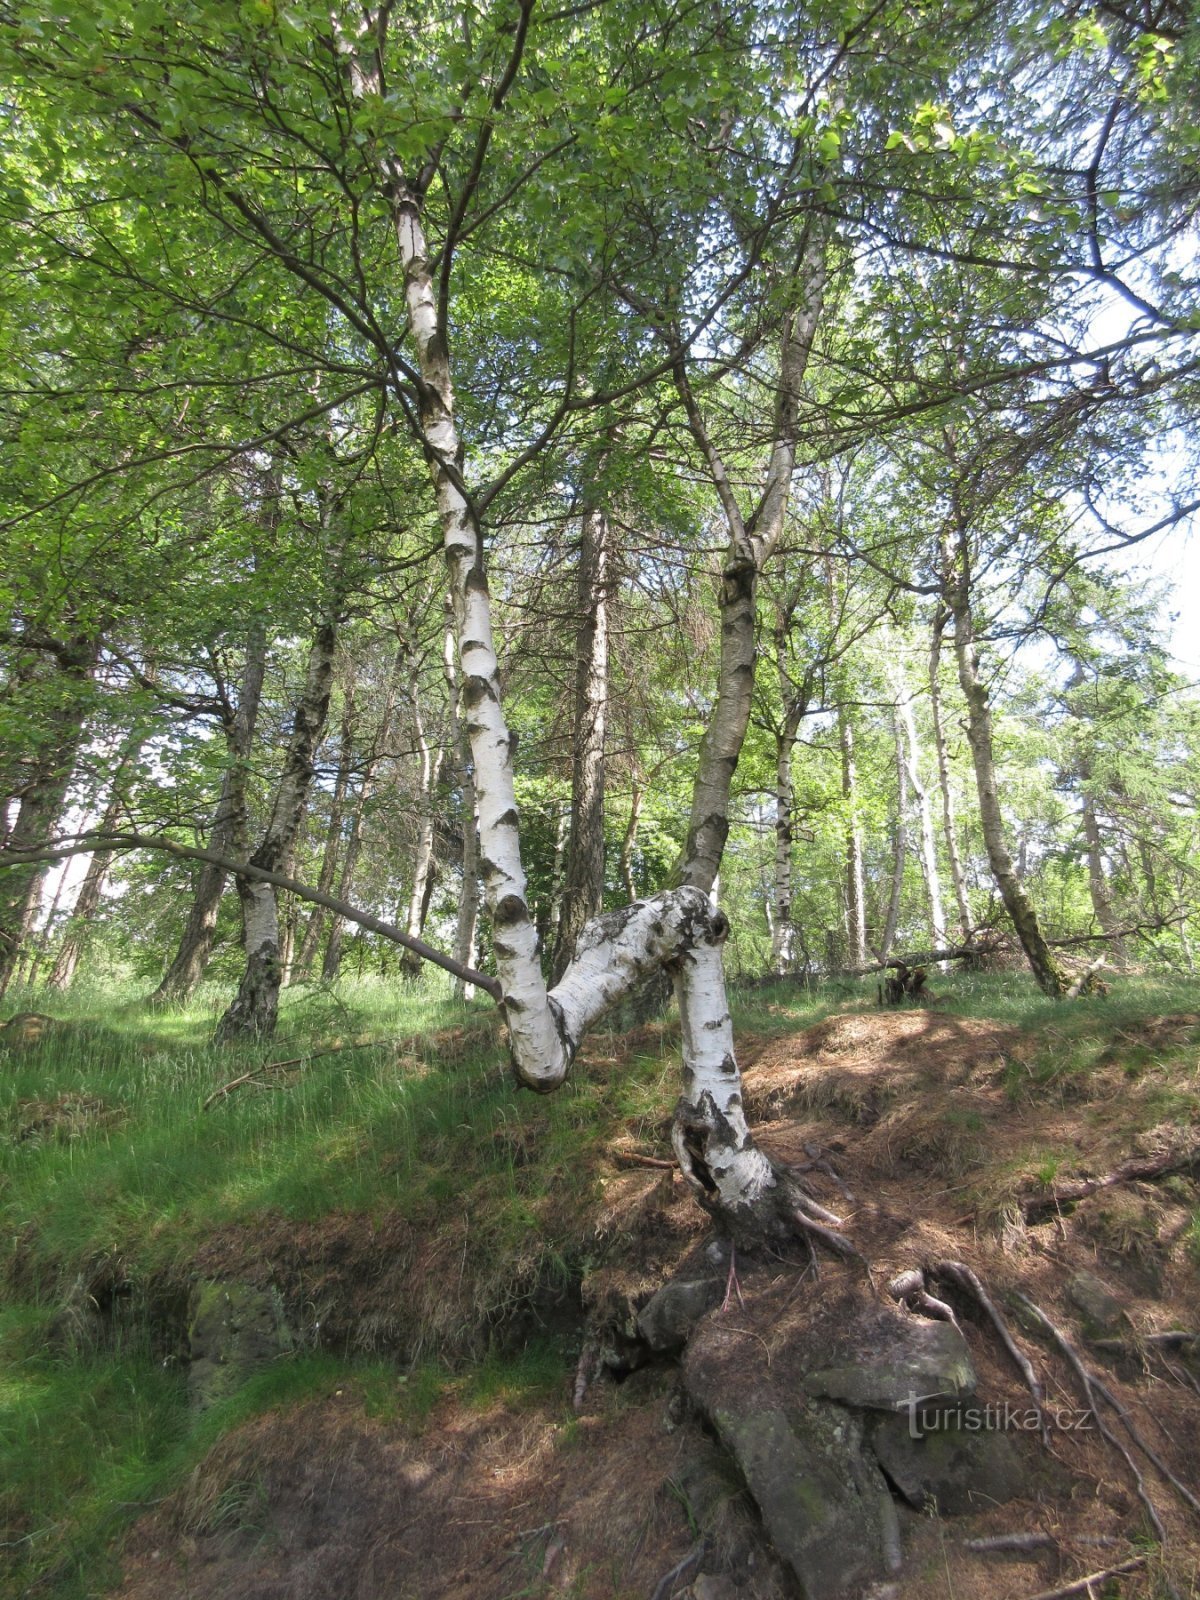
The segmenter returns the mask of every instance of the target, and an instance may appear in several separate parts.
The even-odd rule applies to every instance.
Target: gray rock
[[[883,1311],[862,1324],[837,1363],[809,1373],[802,1384],[809,1395],[868,1409],[896,1411],[922,1400],[951,1399],[974,1393],[977,1378],[965,1340],[952,1324]]]
[[[252,1373],[293,1349],[293,1337],[283,1315],[280,1299],[275,1292],[241,1283],[208,1280],[194,1286],[189,1307],[189,1352],[188,1385],[191,1402],[201,1410],[235,1393]]]
[[[701,1317],[719,1303],[723,1292],[721,1279],[683,1280],[667,1283],[655,1293],[638,1314],[637,1326],[640,1336],[653,1351],[661,1353],[677,1351],[686,1344]]]
[[[735,1459],[760,1512],[766,1532],[777,1554],[791,1566],[806,1600],[828,1600],[857,1588],[886,1570],[883,1506],[891,1501],[883,1476],[862,1449],[862,1424],[843,1408],[815,1401],[791,1411],[761,1401],[756,1407],[718,1399],[708,1411],[721,1439]]]
[[[1066,1294],[1081,1314],[1085,1336],[1091,1338],[1111,1337],[1120,1333],[1125,1322],[1125,1306],[1112,1287],[1093,1273],[1085,1269],[1074,1274],[1067,1283]]]
[[[932,1502],[939,1512],[953,1516],[978,1511],[1020,1496],[1028,1475],[1014,1441],[999,1430],[971,1425],[989,1415],[987,1408],[969,1407],[957,1419],[947,1411],[925,1415],[913,1429],[907,1416],[873,1418],[869,1443],[888,1477],[909,1503],[921,1510]]]
[[[692,1600],[737,1600],[740,1591],[730,1578],[722,1575],[700,1574],[691,1587]]]

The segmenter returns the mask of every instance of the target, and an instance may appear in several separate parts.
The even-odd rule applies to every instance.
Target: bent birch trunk
[[[758,1235],[786,1226],[801,1197],[754,1144],[745,1122],[720,952],[729,924],[709,903],[707,885],[678,888],[587,924],[575,960],[552,992],[544,981],[521,857],[510,734],[504,717],[480,531],[462,477],[463,462],[445,328],[441,322],[422,214],[422,197],[393,156],[383,156],[379,164],[392,214],[421,386],[419,419],[441,524],[458,645],[465,722],[475,767],[482,873],[514,1069],[521,1084],[545,1093],[562,1085],[585,1030],[655,970],[668,969],[674,977],[683,1017],[683,1091],[675,1114],[674,1141],[685,1178],[700,1200],[736,1230]],[[353,91],[361,99],[380,94],[382,79],[377,60],[362,38],[348,48]]]

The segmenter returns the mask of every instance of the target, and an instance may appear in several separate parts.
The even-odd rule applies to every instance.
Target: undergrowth
[[[449,1389],[467,1406],[567,1394],[573,1351],[543,1330],[509,1343],[487,1340],[521,1300],[507,1285],[578,1278],[598,1247],[594,1222],[614,1141],[660,1156],[678,1086],[678,1028],[669,1022],[588,1037],[575,1076],[560,1094],[541,1099],[513,1087],[493,1006],[457,1003],[431,981],[428,987],[365,983],[287,994],[278,1038],[269,1046],[215,1050],[208,1041],[223,997],[211,992],[183,1012],[152,1012],[120,991],[17,997],[15,1009],[51,1012],[56,1021],[34,1042],[0,1048],[0,1591],[77,1597],[103,1593],[114,1572],[103,1554],[135,1514],[171,1491],[219,1437],[248,1417],[352,1384],[368,1413],[420,1427]],[[223,1233],[255,1234],[268,1218],[294,1228],[336,1217],[403,1218],[416,1234],[436,1240],[454,1224],[454,1261],[435,1255],[429,1271],[462,1290],[462,1317],[476,1319],[475,1361],[457,1364],[431,1339],[399,1365],[304,1343],[200,1417],[190,1409],[178,1342],[161,1329],[163,1283],[186,1287],[198,1250]],[[1120,980],[1109,997],[1062,1006],[1040,998],[1024,974],[930,976],[939,1011],[1011,1024],[1022,1036],[1003,1070],[1011,1098],[1080,1094],[1097,1074],[1115,1071],[1140,1090],[1140,1117],[1195,1116],[1196,1030],[1150,1024],[1197,1007],[1195,985],[1145,977]],[[823,989],[782,982],[733,987],[734,1028],[761,1038],[796,1033],[836,1011],[874,1005],[874,981]],[[217,1518],[253,1516],[253,1484],[242,1499],[212,1509]],[[249,1080],[203,1108],[216,1089],[246,1074]],[[95,1305],[101,1280],[113,1304]]]

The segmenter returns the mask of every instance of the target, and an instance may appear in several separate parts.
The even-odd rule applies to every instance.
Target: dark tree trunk
[[[346,805],[355,757],[355,737],[357,725],[354,670],[351,663],[344,693],[343,713],[340,726],[338,764],[330,807],[329,820],[317,886],[322,893],[331,894],[342,852]],[[300,950],[294,965],[293,981],[305,981],[312,972],[326,920],[326,912],[321,906],[314,906],[307,922]]]
[[[969,540],[961,522],[954,548],[943,542],[943,577],[945,598],[955,622],[955,646],[960,683],[967,705],[967,733],[974,767],[983,835],[993,875],[1002,900],[1039,987],[1052,998],[1062,997],[1068,985],[1047,943],[1033,905],[1020,880],[1009,851],[999,801],[999,786],[995,763],[991,711],[987,689],[980,676],[971,597],[971,566]]]
[[[298,701],[282,773],[275,792],[271,814],[261,843],[250,860],[253,865],[275,872],[285,871],[291,859],[314,772],[314,757],[324,728],[331,693],[338,621],[333,609],[320,621],[309,652],[304,688]],[[275,1030],[283,972],[277,895],[270,885],[239,879],[238,886],[243,912],[246,964],[237,994],[218,1024],[215,1037],[218,1043],[244,1038],[270,1039]]]
[[[605,860],[605,725],[608,695],[608,645],[609,523],[603,511],[589,507],[582,515],[577,591],[579,622],[576,635],[571,813],[564,884],[554,952],[551,961],[551,982],[557,982],[573,959],[578,939],[585,924],[602,910]]]
[[[225,730],[229,757],[209,835],[210,849],[233,859],[245,859],[249,852],[249,821],[246,780],[265,672],[266,644],[262,626],[254,626],[249,637],[237,709]],[[225,869],[206,863],[200,872],[188,918],[176,953],[150,1001],[154,1005],[187,1004],[202,980],[212,951],[226,876]]]

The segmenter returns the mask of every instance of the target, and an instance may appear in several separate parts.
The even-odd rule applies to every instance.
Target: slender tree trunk
[[[744,518],[719,453],[709,436],[687,378],[682,355],[676,360],[676,381],[694,436],[705,454],[730,536],[719,590],[720,654],[717,696],[701,742],[683,860],[674,878],[711,893],[728,833],[732,783],[750,721],[755,677],[758,580],[765,564],[777,546],[786,518],[796,457],[797,421],[803,382],[821,314],[826,278],[824,237],[815,231],[807,243],[793,282],[799,305],[786,316],[782,333],[773,444],[762,497],[753,517]]]
[[[408,669],[409,658],[406,646],[400,645],[386,687],[381,717],[372,748],[364,765],[358,793],[352,805],[337,897],[347,902],[352,900],[355,877],[363,843],[363,830],[368,806],[376,790],[381,765],[389,752],[398,686]],[[345,921],[340,916],[332,914],[322,965],[322,982],[330,983],[336,978],[341,960]]]
[[[80,960],[86,948],[93,923],[100,905],[105,882],[113,857],[111,852],[99,851],[91,856],[52,969],[46,981],[49,989],[64,991],[71,986]],[[128,768],[136,759],[145,740],[145,733],[137,732],[126,744],[119,756],[113,775],[110,796],[98,824],[100,833],[110,833],[116,826],[126,802],[120,782]]]
[[[423,929],[436,873],[435,842],[435,814],[436,794],[445,749],[432,743],[425,725],[418,691],[414,685],[410,695],[420,764],[420,797],[418,809],[418,829],[414,855],[413,877],[404,929],[411,937],[419,937]],[[421,959],[410,951],[406,951],[401,963],[402,970],[411,980],[419,977],[422,967]]]
[[[460,710],[460,693],[452,614],[444,636],[443,663],[448,695],[450,737],[457,767],[457,786],[460,794],[462,839],[462,878],[455,938],[455,957],[463,967],[474,967],[480,899],[479,890],[479,853],[473,761]],[[474,987],[461,978],[454,980],[459,1000],[470,1000],[474,994]]]
[[[602,909],[605,859],[605,723],[608,695],[608,603],[610,542],[608,519],[601,509],[587,508],[582,515],[577,590],[579,624],[576,635],[571,815],[566,852],[566,871],[551,967],[552,981],[557,982],[572,961],[582,927]]]
[[[928,787],[923,781],[921,771],[921,754],[911,694],[903,683],[898,694],[897,709],[901,724],[903,740],[903,758],[909,784],[916,798],[920,832],[920,856],[927,900],[931,944],[934,949],[943,949],[948,941],[936,844],[934,822]]]
[[[1090,764],[1081,756],[1078,765],[1079,775],[1083,785],[1082,808],[1082,823],[1087,855],[1089,888],[1096,920],[1107,939],[1115,964],[1121,967],[1127,966],[1128,954],[1120,933],[1119,923],[1109,891],[1103,852],[1103,835],[1096,815],[1094,802],[1086,786],[1090,779]]]
[[[776,736],[775,815],[775,877],[772,937],[772,970],[779,976],[787,975],[795,969],[795,934],[793,900],[793,858],[794,838],[792,762],[795,742],[807,707],[801,700],[793,698],[786,706],[784,720]]]
[[[971,938],[972,924],[966,886],[957,839],[948,757],[943,721],[940,676],[941,643],[948,613],[939,603],[932,627],[929,667],[931,717],[935,746],[944,835],[948,862],[958,915],[960,936],[965,944]]]
[[[862,969],[867,963],[867,951],[862,833],[858,806],[857,777],[852,726],[844,709],[839,707],[838,720],[842,773],[842,792],[845,821],[845,897],[849,967]]]
[[[63,812],[75,761],[83,738],[92,674],[99,656],[99,639],[94,636],[79,636],[71,640],[57,653],[52,669],[31,675],[44,696],[36,745],[19,793],[19,805],[5,847],[14,852],[34,848],[50,837]],[[0,997],[6,991],[20,960],[23,943],[33,925],[45,869],[39,866],[12,867],[0,872]]]
[[[250,631],[236,712],[226,728],[228,761],[208,836],[213,852],[244,861],[249,853],[249,816],[247,796],[247,772],[265,673],[266,641],[262,625],[256,623]],[[206,863],[200,873],[188,917],[176,953],[149,1002],[155,1005],[186,1005],[200,984],[212,952],[226,873],[223,869]]]
[[[633,853],[636,843],[644,794],[640,776],[633,774],[629,815],[622,841],[619,863],[619,873],[628,900],[631,904],[637,897],[636,888],[633,877]]]
[[[1008,849],[998,795],[998,778],[995,765],[991,710],[986,687],[980,677],[970,592],[971,576],[969,540],[961,522],[953,550],[944,540],[943,565],[945,596],[955,622],[955,647],[959,678],[967,709],[967,732],[975,773],[982,829],[991,869],[1005,907],[1039,987],[1050,997],[1061,997],[1067,985],[1046,941],[1033,905],[1021,883]]]
[[[295,709],[293,727],[265,834],[250,862],[269,871],[284,871],[291,858],[313,776],[315,754],[325,723],[331,694],[340,602],[336,598],[318,626],[309,651],[304,688]],[[269,1039],[275,1030],[282,975],[280,928],[276,891],[269,885],[238,879],[243,912],[246,964],[237,994],[218,1024],[215,1036],[219,1043],[245,1038]]]
[[[1088,869],[1089,890],[1096,919],[1107,940],[1115,964],[1121,967],[1127,966],[1128,953],[1120,934],[1119,922],[1108,886],[1108,878],[1104,857],[1104,840],[1097,816],[1091,788],[1093,773],[1091,762],[1085,748],[1078,748],[1074,767],[1081,786],[1081,819]],[[1081,689],[1087,679],[1082,662],[1077,662],[1068,686],[1067,708],[1085,732],[1086,721],[1081,708],[1069,691]]]
[[[354,667],[351,661],[344,693],[343,712],[340,725],[338,765],[330,805],[330,814],[317,886],[324,894],[332,892],[342,850],[346,803],[355,757],[356,712]],[[304,981],[309,977],[315,962],[326,920],[326,913],[322,907],[314,906],[307,922],[300,950],[294,965],[294,981]]]
[[[908,769],[905,757],[903,723],[898,701],[893,709],[893,728],[897,792],[895,822],[893,833],[893,865],[888,907],[878,957],[882,962],[888,959],[895,941],[899,921],[907,856]]]

